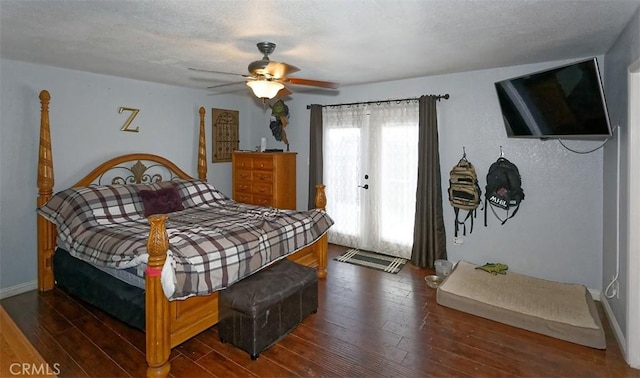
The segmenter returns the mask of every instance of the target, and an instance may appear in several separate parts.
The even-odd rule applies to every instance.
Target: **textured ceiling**
[[[259,41],[272,41],[278,45],[270,59],[295,65],[302,70],[292,76],[318,80],[336,81],[344,85],[376,82],[497,67],[592,56],[605,53],[640,5],[640,0],[329,0],[320,1],[266,0],[207,1],[185,0],[122,1],[116,0],[0,0],[0,57],[4,58],[153,82],[198,88],[241,80],[240,76],[194,72],[190,67],[245,74],[249,62],[262,58],[255,45]]]

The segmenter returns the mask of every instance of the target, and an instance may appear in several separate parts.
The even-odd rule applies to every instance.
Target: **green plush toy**
[[[504,275],[508,269],[508,267],[506,264],[498,263],[486,263],[485,265],[476,267],[475,269],[479,269],[485,271],[494,275],[500,274]]]

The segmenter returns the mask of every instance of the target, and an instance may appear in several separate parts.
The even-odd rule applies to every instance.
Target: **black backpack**
[[[481,190],[478,184],[476,171],[472,164],[464,157],[450,170],[449,187],[448,192],[450,204],[454,207],[455,217],[455,236],[458,236],[459,225],[463,225],[463,235],[466,235],[466,223],[467,219],[471,219],[470,234],[473,230],[473,220],[476,215],[476,209],[481,201]],[[467,214],[463,221],[459,221],[458,217],[460,209],[467,210]]]
[[[487,174],[485,200],[485,226],[487,226],[487,207],[489,207],[497,218],[501,221],[501,225],[505,224],[507,220],[515,216],[519,209],[520,203],[524,198],[521,179],[517,166],[503,157],[501,157],[491,165]],[[494,207],[505,210],[507,210],[507,215],[504,220],[499,217]],[[514,211],[509,215],[511,208]]]

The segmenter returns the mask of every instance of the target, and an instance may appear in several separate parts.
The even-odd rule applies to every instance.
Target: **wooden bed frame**
[[[170,369],[169,357],[171,349],[210,327],[218,323],[218,293],[202,296],[191,297],[185,300],[168,301],[163,292],[159,274],[148,274],[145,281],[146,360],[148,365],[147,376],[167,376]],[[45,204],[53,194],[54,179],[49,120],[50,93],[44,89],[39,96],[41,103],[41,118],[37,185],[39,191],[37,206]],[[38,214],[37,219],[38,271],[38,287],[40,291],[52,290],[55,284],[52,263],[56,242],[56,226]],[[151,227],[147,242],[149,272],[157,272],[164,264],[169,243],[165,227],[166,215],[157,215],[149,217]],[[73,187],[90,185],[106,171],[125,162],[142,161],[150,161],[165,166],[177,176],[184,179],[192,178],[171,162],[159,156],[141,153],[135,153],[114,158],[102,164],[77,183]],[[327,255],[328,241],[326,234],[313,244],[291,255],[289,259],[308,266],[317,267],[318,277],[323,279],[327,273]],[[204,118],[205,110],[202,106],[199,110],[200,120],[197,167],[199,179],[206,180],[207,169]],[[316,185],[316,208],[325,209],[326,199],[323,185]]]

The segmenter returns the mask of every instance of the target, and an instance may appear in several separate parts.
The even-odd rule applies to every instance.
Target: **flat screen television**
[[[495,86],[508,137],[550,139],[606,139],[611,137],[612,133],[596,57],[587,60],[497,82]]]

